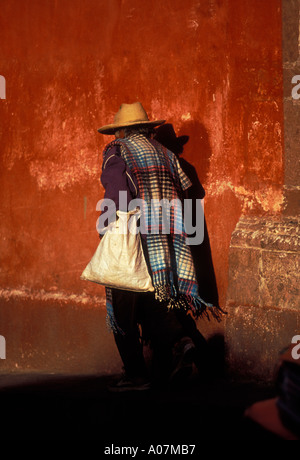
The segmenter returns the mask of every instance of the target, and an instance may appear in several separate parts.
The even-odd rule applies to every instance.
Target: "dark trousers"
[[[143,345],[141,339],[141,331],[144,339],[150,343],[153,354],[153,371],[155,375],[168,373],[172,364],[172,347],[184,334],[182,326],[178,320],[174,311],[169,311],[165,305],[156,300],[153,293],[138,293],[113,289],[112,295],[114,314],[118,325],[125,334],[118,333],[114,335],[117,347],[123,362],[125,371],[128,375],[134,377],[148,375],[143,353]]]
[[[194,321],[190,316],[183,312],[175,310],[168,310],[166,305],[156,300],[153,293],[138,293],[127,291],[112,289],[112,295],[114,314],[118,325],[125,334],[118,333],[114,334],[116,344],[124,365],[125,372],[131,377],[142,376],[147,376],[147,369],[144,358],[143,351],[143,345],[141,339],[140,324],[143,338],[150,342],[153,356],[152,361],[153,379],[166,378],[171,371],[172,365],[172,350],[174,345],[184,336],[190,336],[194,341],[199,342],[199,337],[205,342],[198,330]]]

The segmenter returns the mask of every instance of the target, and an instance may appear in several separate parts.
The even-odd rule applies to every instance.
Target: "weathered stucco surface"
[[[281,0],[182,0],[144,2],[137,0],[91,0],[85,3],[78,0],[64,0],[63,5],[53,0],[24,2],[12,0],[1,4],[1,43],[0,72],[7,79],[6,100],[0,100],[1,189],[0,268],[1,295],[11,292],[10,299],[1,303],[1,334],[8,336],[8,359],[0,366],[13,367],[14,361],[9,358],[9,347],[16,347],[27,324],[27,312],[33,310],[37,329],[45,303],[38,293],[42,290],[47,295],[74,296],[74,301],[89,297],[91,303],[76,303],[83,311],[94,308],[94,296],[101,298],[105,292],[102,288],[80,281],[78,277],[99,243],[95,227],[97,217],[96,204],[103,194],[99,179],[101,168],[101,152],[109,137],[97,134],[97,128],[111,121],[121,102],[141,101],[151,118],[166,118],[174,127],[177,136],[190,136],[181,157],[194,168],[206,192],[205,214],[220,302],[224,308],[228,284],[228,258],[231,235],[241,215],[266,216],[280,215],[284,202],[282,72],[281,39]],[[7,310],[13,299],[20,306],[20,295],[14,297],[15,292],[24,293],[23,302],[29,308],[20,308],[18,321],[24,325],[14,331],[8,324]],[[61,316],[68,307],[65,301],[57,311],[52,331],[60,327]],[[36,328],[31,327],[31,336],[37,350],[42,347],[44,338],[36,339]],[[60,334],[62,362],[67,338]],[[39,361],[36,367],[55,368],[55,364]],[[29,302],[27,294],[31,290],[36,299]],[[19,366],[28,366],[28,361],[20,359]],[[220,326],[209,324],[210,332]],[[102,319],[104,323],[104,308],[101,303]],[[82,367],[89,369],[88,359]]]
[[[284,175],[282,215],[278,218],[249,216],[240,218],[231,239],[229,262],[229,284],[227,302],[229,314],[225,330],[225,339],[228,352],[228,363],[232,372],[244,376],[270,380],[275,378],[279,354],[290,345],[292,338],[298,334],[300,329],[299,274],[300,257],[299,253],[300,231],[299,213],[300,209],[299,181],[300,173],[299,138],[300,102],[292,97],[293,75],[299,75],[299,48],[300,0],[291,0],[282,4],[282,50],[284,82],[283,86],[284,142]]]

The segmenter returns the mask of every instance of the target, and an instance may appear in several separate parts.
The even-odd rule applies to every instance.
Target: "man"
[[[105,189],[105,197],[114,201],[118,210],[126,211],[131,200],[141,198],[150,212],[145,218],[146,223],[142,237],[143,248],[155,291],[154,293],[138,293],[106,288],[108,317],[125,370],[125,377],[114,387],[115,391],[139,390],[148,389],[150,385],[148,368],[145,363],[139,325],[141,326],[143,339],[150,342],[153,353],[153,367],[150,374],[152,382],[166,382],[175,381],[191,374],[195,348],[192,337],[196,335],[196,324],[188,313],[191,312],[196,318],[213,305],[204,302],[199,295],[194,266],[190,249],[186,242],[186,235],[182,216],[171,207],[168,232],[164,232],[163,212],[159,208],[154,230],[152,204],[156,202],[183,203],[184,193],[192,184],[181,168],[176,156],[153,139],[154,127],[164,124],[165,120],[150,121],[141,103],[137,102],[132,104],[122,104],[112,124],[104,126],[98,130],[101,134],[115,135],[115,140],[108,144],[104,150],[101,181]],[[126,203],[119,202],[120,191],[126,192]]]

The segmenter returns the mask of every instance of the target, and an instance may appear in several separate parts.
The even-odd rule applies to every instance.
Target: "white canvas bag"
[[[83,272],[80,278],[113,288],[139,292],[154,291],[154,289],[142,248],[141,236],[138,230],[137,222],[140,216],[140,211],[136,209],[129,212],[117,211],[118,219],[109,225],[105,234],[99,244],[95,253]]]

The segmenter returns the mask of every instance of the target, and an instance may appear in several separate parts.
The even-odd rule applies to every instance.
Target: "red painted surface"
[[[110,122],[122,102],[141,101],[151,118],[165,118],[173,125],[177,135],[189,135],[189,140],[184,149],[183,158],[195,167],[206,193],[205,211],[221,305],[225,302],[228,280],[228,252],[231,234],[242,212],[256,215],[280,213],[282,205],[283,157],[283,132],[281,41],[281,0],[181,0],[144,2],[137,0],[98,0],[30,1],[11,0],[1,3],[1,47],[0,72],[6,79],[6,100],[0,100],[1,134],[1,185],[0,284],[4,294],[16,290],[73,295],[103,295],[103,288],[80,281],[79,276],[99,242],[95,227],[97,216],[96,203],[104,195],[99,180],[101,168],[101,151],[110,137],[97,134],[97,128]],[[5,324],[5,311],[0,318]]]

